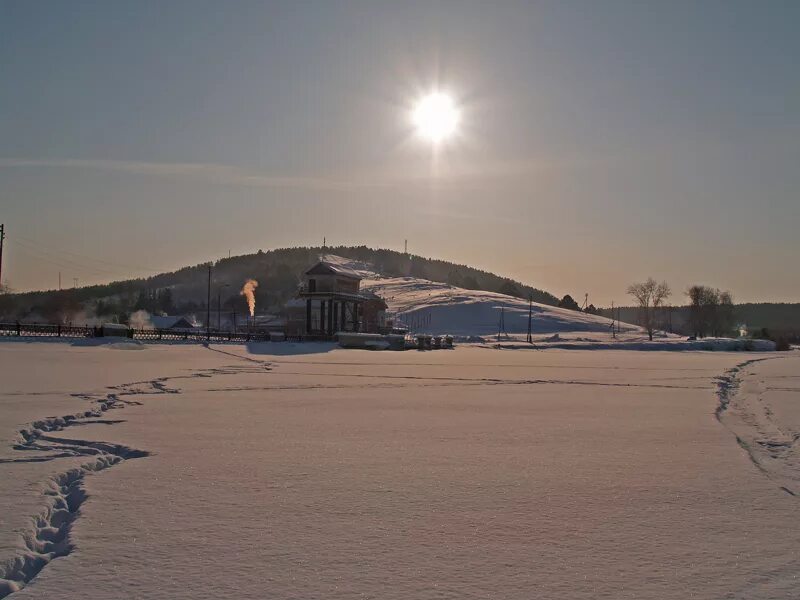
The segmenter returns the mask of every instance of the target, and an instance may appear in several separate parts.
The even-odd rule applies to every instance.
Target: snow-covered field
[[[546,350],[528,352],[465,346],[452,351],[389,353],[336,349],[330,344],[257,344],[250,346],[71,346],[65,343],[0,343],[0,576],[0,586],[14,598],[512,598],[590,599],[601,598],[793,598],[800,588],[800,477],[800,358],[797,354]]]

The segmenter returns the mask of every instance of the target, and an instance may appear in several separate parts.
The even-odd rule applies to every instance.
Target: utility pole
[[[611,313],[612,311],[612,325],[611,323],[612,337],[616,340],[615,323],[615,322],[614,301],[612,299]]]
[[[407,246],[407,239],[405,239],[404,242],[404,252],[407,256],[408,253]]]
[[[4,224],[0,224],[0,288],[2,285],[2,265],[3,243],[5,235],[4,228]]]
[[[210,263],[208,266],[208,274],[207,297],[207,321],[206,319],[207,327],[207,341],[211,340],[210,339],[210,313],[211,291],[211,287],[212,267]]]
[[[499,324],[497,341],[500,342],[501,338],[501,333],[505,334],[504,310],[504,307],[501,307],[501,310]]]
[[[529,294],[529,316],[527,334],[527,342],[531,344],[533,343],[532,340],[532,294]]]
[[[61,275],[61,271],[59,271],[58,274],[58,290],[60,291],[62,288],[62,282]]]

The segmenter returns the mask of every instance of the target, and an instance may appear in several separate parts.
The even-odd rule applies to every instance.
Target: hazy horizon
[[[6,225],[2,279],[16,291],[56,288],[60,271],[64,287],[146,276],[228,256],[292,246],[363,245],[401,250],[407,238],[410,253],[465,264],[516,279],[559,296],[588,297],[596,306],[627,302],[626,285],[649,276],[670,282],[676,304],[689,284],[700,283],[731,290],[737,302],[800,302],[800,282],[795,274],[800,216],[800,78],[796,66],[800,45],[795,32],[800,5],[790,2],[566,2],[516,3],[414,2],[382,5],[362,2],[238,3],[176,2],[167,3],[4,2],[0,10],[0,221]],[[418,94],[437,88],[450,92],[463,111],[459,136],[436,153],[410,131],[409,109]]]

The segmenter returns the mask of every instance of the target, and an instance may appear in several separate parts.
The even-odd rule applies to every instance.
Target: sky
[[[60,271],[63,287],[137,277],[256,250],[302,245],[363,245],[408,251],[490,270],[559,295],[568,294],[603,306],[627,301],[626,286],[649,276],[669,282],[679,304],[688,285],[700,283],[731,290],[737,301],[800,301],[797,259],[800,254],[800,2],[775,0],[479,2],[269,1],[0,1],[0,220],[7,227],[1,280],[16,291],[56,288]],[[462,111],[457,137],[435,148],[414,133],[409,115],[415,99],[434,89],[448,92]]]

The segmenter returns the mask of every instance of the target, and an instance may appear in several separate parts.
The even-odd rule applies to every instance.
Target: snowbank
[[[698,340],[677,339],[673,338],[652,341],[631,339],[606,340],[580,339],[569,340],[554,336],[553,338],[538,340],[534,339],[534,344],[529,344],[518,340],[495,343],[486,342],[481,346],[488,347],[499,347],[503,349],[558,349],[581,350],[609,350],[664,351],[739,351],[770,352],[775,351],[775,343],[768,340],[713,338]]]

